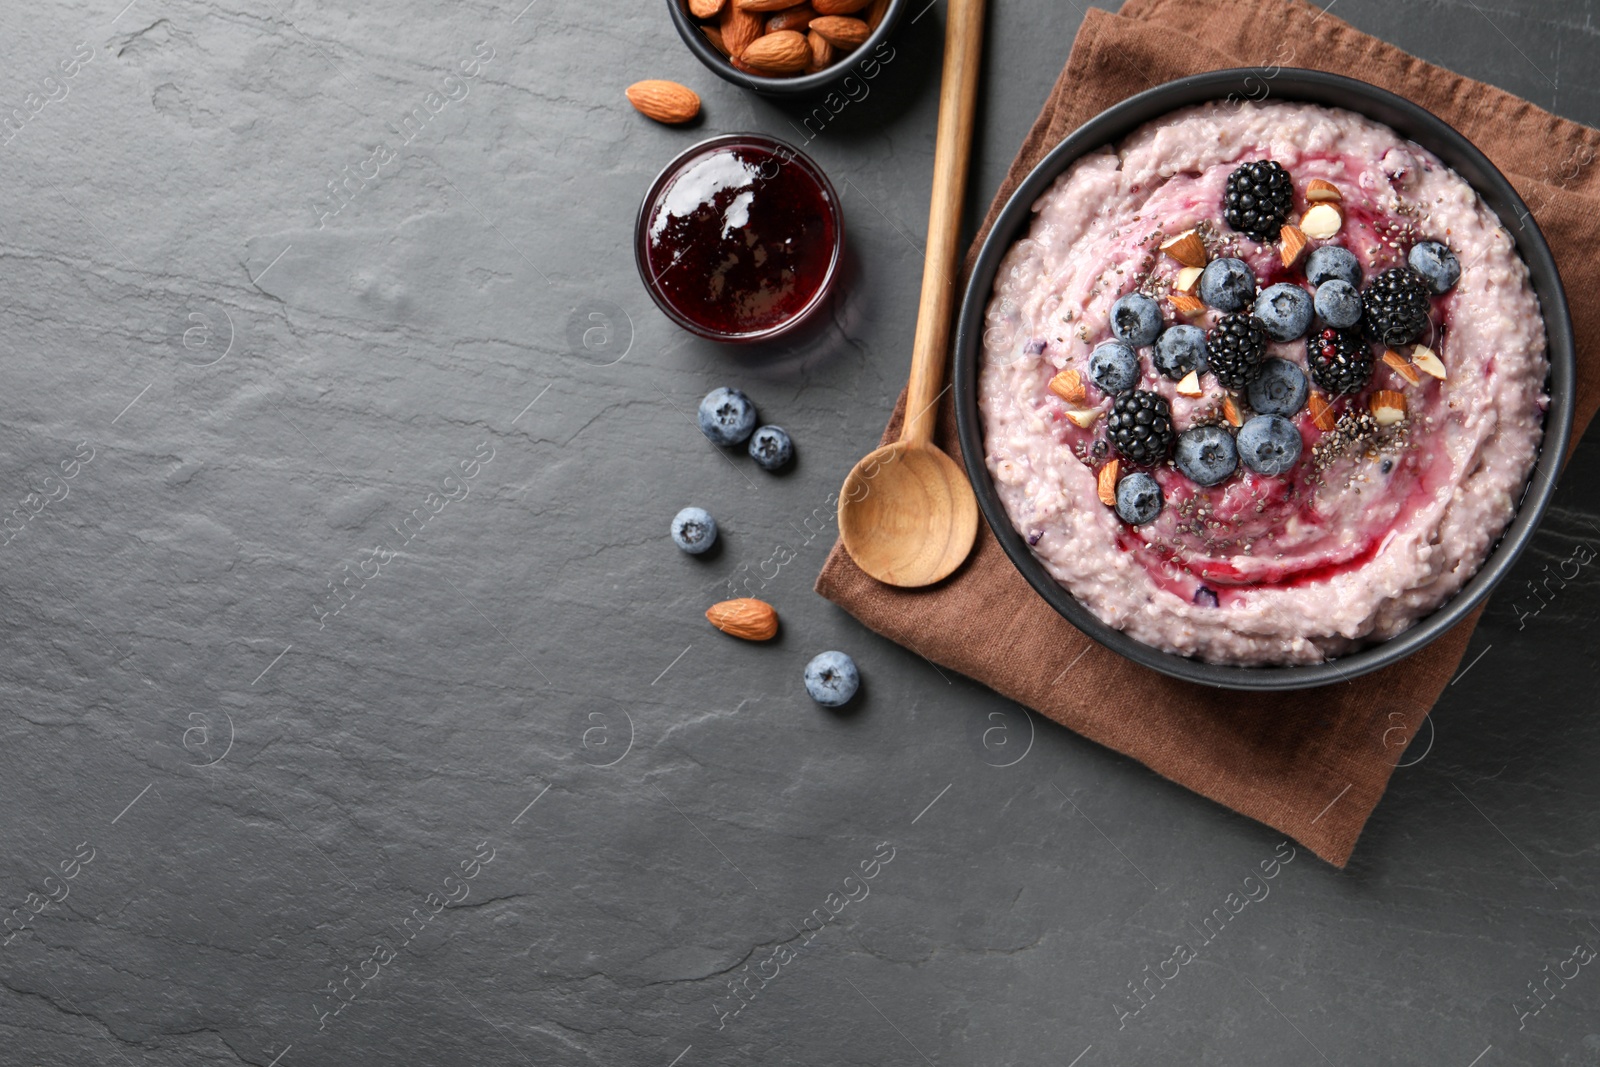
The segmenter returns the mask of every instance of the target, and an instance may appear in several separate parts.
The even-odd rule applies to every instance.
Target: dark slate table
[[[1594,568],[1586,565],[1536,607],[1527,586],[1600,547],[1600,458],[1592,438],[1579,449],[1537,542],[1492,604],[1459,676],[1421,737],[1392,739],[1400,771],[1345,873],[1301,849],[865,631],[809,589],[834,533],[826,498],[876,437],[906,372],[927,210],[942,6],[903,31],[887,74],[807,146],[844,193],[850,272],[828,328],[806,342],[744,354],[687,339],[648,303],[629,253],[636,199],[659,166],[700,134],[755,129],[796,139],[796,115],[719,83],[678,44],[660,3],[418,4],[73,0],[5,11],[5,105],[24,116],[3,138],[5,375],[0,401],[5,533],[0,868],[9,937],[0,952],[0,1058],[5,1065],[700,1064],[1600,1064],[1600,928]],[[1589,0],[1341,0],[1333,15],[1586,123],[1600,123],[1600,45]],[[1006,0],[992,12],[969,219],[987,202],[1061,64],[1082,13],[1074,0]],[[710,450],[689,417],[698,396],[723,383],[743,386],[798,443],[796,469],[775,478]],[[708,630],[701,611],[751,572],[786,620],[774,646],[746,646]],[[626,108],[622,88],[644,76],[678,77],[704,93],[707,119],[695,133],[655,127]],[[802,692],[800,668],[822,648],[847,649],[864,668],[865,698],[847,715],[822,712]],[[712,560],[687,559],[665,537],[669,517],[692,502],[720,517],[726,544]],[[426,122],[390,130],[437,92]]]

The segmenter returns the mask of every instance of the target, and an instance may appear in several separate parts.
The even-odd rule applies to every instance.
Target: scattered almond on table
[[[750,641],[765,641],[775,636],[778,628],[778,615],[770,604],[755,598],[740,598],[717,603],[707,610],[706,617],[714,627],[731,636]]]
[[[701,101],[697,94],[685,86],[671,81],[657,79],[637,82],[626,90],[626,96],[635,109],[647,117],[664,124],[675,125],[691,121],[700,113]]]

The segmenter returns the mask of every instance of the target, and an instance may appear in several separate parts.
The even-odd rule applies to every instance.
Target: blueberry
[[[1247,421],[1239,430],[1236,442],[1241,462],[1252,470],[1265,475],[1279,475],[1287,472],[1295,465],[1301,453],[1302,443],[1299,431],[1288,419],[1277,415],[1258,415]]]
[[[1344,281],[1353,286],[1359,286],[1362,279],[1362,269],[1355,255],[1345,248],[1334,245],[1325,245],[1313,250],[1307,261],[1306,272],[1307,278],[1314,287],[1319,287],[1327,281],[1337,279]]]
[[[1128,475],[1118,482],[1115,494],[1117,514],[1125,521],[1135,526],[1147,524],[1157,518],[1163,508],[1164,502],[1162,491],[1153,477],[1146,473],[1140,472]]]
[[[1295,363],[1279,358],[1270,358],[1262,362],[1257,377],[1248,385],[1247,398],[1252,409],[1258,414],[1291,417],[1307,403],[1310,387],[1305,372]]]
[[[1277,283],[1266,288],[1255,301],[1253,314],[1270,338],[1276,341],[1287,342],[1303,336],[1309,328],[1313,312],[1313,297],[1299,286],[1287,283]]]
[[[1204,375],[1208,368],[1204,330],[1192,325],[1182,324],[1169,327],[1159,337],[1153,359],[1157,369],[1169,379],[1180,380],[1191,371]]]
[[[1421,276],[1435,294],[1441,294],[1452,288],[1459,280],[1461,268],[1458,258],[1449,248],[1437,242],[1425,241],[1413,246],[1408,255],[1408,263],[1412,270]]]
[[[697,555],[707,551],[715,544],[718,534],[717,525],[713,517],[703,509],[691,506],[683,509],[673,518],[670,529],[672,540],[684,552]]]
[[[1159,305],[1150,297],[1136,292],[1124,295],[1114,302],[1110,311],[1110,321],[1113,335],[1135,347],[1142,347],[1154,342],[1161,329],[1162,321]]]
[[[1332,278],[1317,286],[1314,301],[1316,312],[1328,326],[1343,329],[1354,326],[1362,314],[1362,304],[1359,292],[1352,284],[1341,278]]]
[[[860,680],[858,670],[851,657],[839,651],[825,651],[814,657],[805,668],[804,681],[808,694],[819,704],[829,707],[838,707],[848,702],[857,692]]]
[[[1225,312],[1236,312],[1247,306],[1256,294],[1256,280],[1252,271],[1244,261],[1236,258],[1221,258],[1212,261],[1205,267],[1200,277],[1198,291],[1201,299],[1212,307]]]
[[[1091,354],[1088,367],[1089,376],[1101,390],[1109,394],[1121,393],[1133,388],[1140,380],[1140,368],[1138,355],[1130,344],[1121,340],[1112,340],[1100,343]]]
[[[1220,602],[1217,592],[1209,587],[1199,586],[1192,597],[1194,605],[1214,608],[1219,606]]]
[[[757,415],[754,405],[741,390],[723,387],[709,392],[698,405],[698,422],[701,430],[712,443],[721,446],[737,445],[749,437],[756,424]]]
[[[1213,486],[1227,479],[1237,468],[1238,454],[1233,437],[1223,426],[1205,425],[1191,428],[1179,435],[1175,458],[1178,469],[1189,479],[1202,486]]]
[[[755,431],[749,441],[748,452],[758,465],[769,471],[775,471],[781,468],[791,460],[793,453],[792,441],[784,429],[775,425],[764,425]]]

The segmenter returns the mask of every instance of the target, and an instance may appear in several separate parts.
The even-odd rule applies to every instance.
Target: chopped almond
[[[1397,373],[1411,385],[1420,384],[1420,373],[1403,356],[1391,349],[1386,349],[1381,360]]]
[[[1233,396],[1225,396],[1223,404],[1223,413],[1225,418],[1231,426],[1238,427],[1242,426],[1243,419]]]
[[[1390,390],[1379,390],[1372,395],[1369,402],[1369,408],[1375,421],[1381,426],[1393,425],[1405,419],[1407,414],[1407,407],[1404,394]]]
[[[1190,370],[1179,382],[1176,387],[1176,392],[1186,397],[1195,398],[1202,396],[1204,391],[1199,381],[1199,377],[1196,371]]]
[[[1316,426],[1325,432],[1332,430],[1337,423],[1331,405],[1320,393],[1312,392],[1309,398],[1308,410]]]
[[[1065,369],[1056,374],[1050,381],[1048,386],[1051,392],[1069,404],[1080,404],[1086,402],[1087,396],[1080,372],[1074,369]]]
[[[1177,273],[1173,288],[1181,293],[1193,294],[1200,278],[1203,273],[1203,268],[1197,267],[1181,267]]]
[[[1066,412],[1067,418],[1080,428],[1089,429],[1101,417],[1102,411],[1096,407],[1088,409],[1070,409]]]
[[[1447,376],[1445,367],[1438,355],[1425,345],[1416,345],[1413,350],[1412,357],[1413,364],[1421,371],[1439,380],[1444,380]]]
[[[1207,262],[1207,255],[1204,242],[1193,228],[1166,240],[1159,246],[1161,251],[1184,266],[1195,268],[1203,268]]]
[[[1280,257],[1285,269],[1292,268],[1301,256],[1307,246],[1307,236],[1299,227],[1292,224],[1285,224],[1280,231]]]
[[[1111,507],[1115,506],[1116,498],[1115,493],[1120,467],[1120,461],[1113,457],[1098,471],[1097,482],[1097,491],[1099,500],[1106,506]]]
[[[1175,312],[1187,318],[1202,315],[1205,311],[1205,304],[1196,297],[1183,292],[1175,292],[1168,295],[1168,299]]]
[[[1300,221],[1300,228],[1307,238],[1325,240],[1337,234],[1343,226],[1343,213],[1338,203],[1332,201],[1313,204],[1306,212]]]
[[[1308,184],[1305,193],[1306,200],[1310,202],[1342,202],[1342,194],[1336,185],[1322,179],[1312,179]]]

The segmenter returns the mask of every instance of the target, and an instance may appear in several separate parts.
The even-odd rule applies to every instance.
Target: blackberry
[[[1230,226],[1262,243],[1269,243],[1278,239],[1279,233],[1292,208],[1293,192],[1290,175],[1279,163],[1269,160],[1259,160],[1240,166],[1231,173],[1226,183],[1224,215]]]
[[[1159,394],[1149,391],[1137,390],[1117,396],[1107,423],[1110,441],[1123,457],[1137,464],[1152,464],[1165,459],[1172,449],[1175,439],[1169,402]]]
[[[1265,352],[1266,338],[1257,323],[1248,315],[1236,313],[1223,316],[1206,335],[1206,350],[1210,371],[1225,388],[1237,391],[1245,389],[1256,375]]]
[[[1312,377],[1323,390],[1334,396],[1356,392],[1366,385],[1372,374],[1374,364],[1370,345],[1356,330],[1327,327],[1311,337],[1308,343],[1308,359]]]
[[[1426,282],[1408,267],[1396,267],[1383,271],[1362,293],[1363,315],[1368,336],[1390,347],[1411,343],[1427,330],[1431,308],[1430,291]]]

